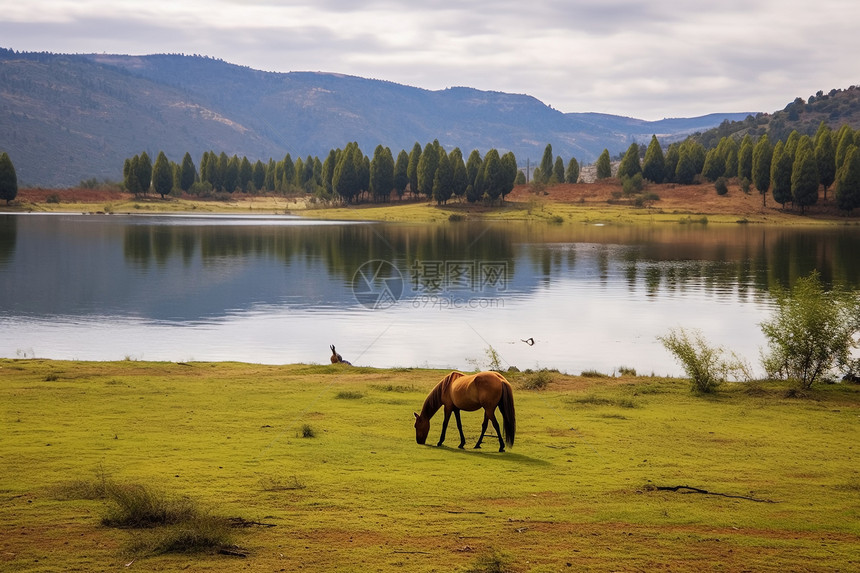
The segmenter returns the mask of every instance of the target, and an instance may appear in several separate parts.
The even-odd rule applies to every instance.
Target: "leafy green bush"
[[[731,362],[723,358],[724,348],[710,346],[704,339],[700,331],[695,331],[689,334],[682,328],[676,331],[672,330],[666,335],[657,338],[680,362],[691,381],[691,388],[693,392],[703,394],[714,392],[721,383],[725,381],[731,372],[746,370],[744,366],[735,356]]]
[[[849,371],[851,367],[850,351],[855,346],[854,337],[860,327],[860,303],[856,294],[839,288],[826,292],[816,270],[807,277],[800,278],[790,291],[778,287],[772,291],[777,308],[773,319],[760,324],[768,343],[769,353],[763,356],[763,364],[768,376],[793,380],[802,391],[808,389],[817,381],[821,381],[834,367]]]
[[[719,177],[715,182],[714,186],[718,195],[727,195],[728,191],[727,181],[725,177]]]
[[[631,177],[626,177],[622,178],[622,190],[625,195],[631,195],[639,192],[642,190],[644,183],[641,173],[637,173]]]

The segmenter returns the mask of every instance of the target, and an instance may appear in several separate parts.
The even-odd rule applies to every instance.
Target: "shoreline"
[[[860,218],[845,215],[837,210],[831,197],[808,209],[806,213],[762,204],[762,197],[756,193],[745,193],[735,185],[730,186],[728,195],[717,196],[712,184],[682,186],[670,184],[648,185],[645,189],[654,199],[644,203],[631,196],[625,198],[616,179],[598,183],[562,184],[544,188],[522,185],[516,187],[501,205],[470,204],[454,200],[442,206],[425,199],[394,200],[386,203],[363,203],[355,205],[320,205],[305,197],[239,194],[228,201],[208,200],[189,197],[177,197],[137,196],[115,190],[66,189],[62,190],[22,189],[13,205],[0,205],[0,213],[135,214],[158,215],[287,215],[306,219],[419,223],[491,221],[541,223],[563,225],[572,223],[627,224],[752,224],[792,226],[860,225]]]

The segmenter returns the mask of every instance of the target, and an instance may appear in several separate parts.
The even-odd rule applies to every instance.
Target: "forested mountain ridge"
[[[276,73],[259,71],[206,57],[177,55],[130,56],[101,54],[77,55],[21,53],[0,49],[0,148],[10,153],[22,185],[67,186],[92,177],[120,180],[123,160],[144,150],[154,157],[161,149],[176,162],[188,151],[197,159],[208,149],[256,159],[280,158],[289,153],[296,157],[321,156],[354,140],[367,151],[382,143],[394,152],[437,139],[445,149],[513,151],[521,164],[538,161],[547,142],[559,154],[591,163],[605,147],[615,154],[627,148],[631,141],[646,141],[652,133],[664,140],[676,140],[728,120],[742,120],[748,113],[718,114],[689,119],[670,119],[653,122],[602,114],[562,113],[527,95],[485,91],[464,87],[433,91],[383,81],[326,73],[304,72]]]
[[[793,131],[797,131],[799,135],[815,135],[822,121],[835,129],[846,124],[854,130],[860,129],[860,86],[853,85],[845,89],[832,89],[827,93],[819,91],[805,99],[797,97],[783,109],[772,113],[760,113],[749,116],[740,121],[725,120],[718,126],[695,134],[692,138],[701,143],[707,148],[715,147],[722,137],[731,137],[739,142],[747,134],[754,138],[766,134],[773,141],[786,140]]]

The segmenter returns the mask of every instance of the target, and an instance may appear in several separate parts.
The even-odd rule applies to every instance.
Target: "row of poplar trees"
[[[411,151],[401,150],[395,159],[390,149],[381,145],[377,146],[372,158],[365,156],[355,141],[341,149],[331,150],[325,160],[310,156],[293,160],[289,153],[280,162],[270,158],[267,164],[259,160],[252,164],[248,159],[209,151],[203,154],[198,172],[188,152],[180,163],[170,162],[163,152],[159,153],[154,164],[145,152],[128,159],[124,163],[124,182],[126,189],[136,194],[146,193],[151,189],[163,196],[174,190],[197,194],[213,191],[232,193],[238,191],[249,192],[310,193],[324,199],[336,199],[351,203],[366,197],[376,201],[388,201],[394,192],[401,199],[408,190],[415,196],[422,196],[442,204],[455,197],[473,202],[481,200],[492,201],[502,199],[513,189],[518,170],[515,155],[511,152],[501,155],[493,148],[483,157],[474,149],[466,160],[458,147],[448,153],[436,140],[422,147],[417,141]]]
[[[801,208],[817,204],[821,189],[826,202],[828,190],[835,184],[835,199],[838,207],[849,212],[860,205],[860,132],[845,124],[835,132],[823,121],[814,136],[801,135],[796,131],[791,132],[785,141],[779,140],[773,145],[766,134],[755,140],[747,134],[740,142],[730,137],[723,137],[714,148],[706,151],[702,145],[692,140],[670,145],[665,155],[656,137],[652,138],[641,163],[641,150],[637,143],[631,144],[618,166],[616,176],[622,180],[638,176],[652,182],[694,183],[699,178],[713,182],[721,178],[737,178],[743,188],[753,186],[760,192],[764,205],[769,191],[775,202],[783,207],[789,203]],[[597,179],[611,177],[611,165],[608,151],[604,150],[597,162]]]

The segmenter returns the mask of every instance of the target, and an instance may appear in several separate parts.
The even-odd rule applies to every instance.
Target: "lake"
[[[423,366],[465,369],[488,365],[487,348],[494,348],[503,367],[556,368],[574,374],[590,369],[609,374],[624,366],[643,374],[681,374],[681,368],[656,339],[674,327],[699,328],[707,340],[740,354],[757,369],[764,338],[758,325],[772,314],[769,290],[818,269],[824,281],[860,285],[860,232],[856,226],[794,229],[748,225],[679,224],[643,226],[462,222],[434,225],[317,221],[287,216],[96,215],[0,214],[0,356],[90,360],[238,361],[275,364],[300,362],[328,363],[331,343],[352,364],[379,367]]]

